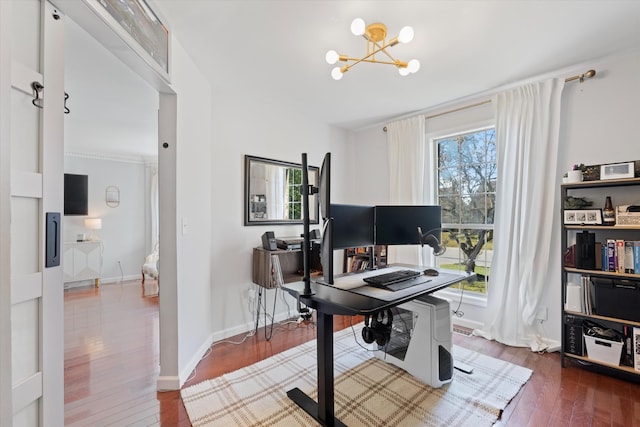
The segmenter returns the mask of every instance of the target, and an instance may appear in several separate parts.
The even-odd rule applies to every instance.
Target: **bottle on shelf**
[[[606,225],[615,225],[616,223],[615,213],[610,196],[606,196],[605,205],[602,213],[603,215],[603,224]]]

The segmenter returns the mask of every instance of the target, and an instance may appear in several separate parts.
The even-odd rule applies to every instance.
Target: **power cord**
[[[459,285],[460,289],[460,296],[457,308],[451,312],[453,313],[453,314],[460,318],[464,316],[464,312],[460,310],[461,305],[464,293],[464,287],[461,281]]]

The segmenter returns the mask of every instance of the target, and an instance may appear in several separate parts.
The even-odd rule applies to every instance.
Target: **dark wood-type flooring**
[[[103,285],[98,289],[86,287],[65,290],[65,426],[191,426],[178,392],[155,392],[158,372],[158,296],[143,295],[155,292],[158,284],[147,279],[144,291],[139,281]],[[507,407],[497,426],[640,426],[640,385],[596,373],[569,363],[566,368],[561,368],[559,353],[539,354],[523,348],[514,348],[480,338],[454,333],[454,344],[527,367],[534,371],[532,377]],[[240,344],[220,343],[202,360],[186,386],[238,369],[315,338],[315,329],[312,323],[298,323],[275,326],[272,340],[265,341],[263,328]],[[335,330],[350,326],[351,318],[335,317]],[[230,340],[241,341],[243,335]]]

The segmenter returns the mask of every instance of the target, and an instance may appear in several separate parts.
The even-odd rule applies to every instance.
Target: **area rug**
[[[531,376],[531,370],[456,346],[453,350],[454,358],[474,367],[473,374],[466,374],[455,369],[453,382],[440,388],[433,388],[422,383],[401,369],[374,357],[373,353],[359,346],[354,337],[360,337],[359,327],[354,330],[347,329],[334,333],[335,395],[335,416],[348,426],[467,426],[472,427],[491,426],[499,419],[501,412]],[[316,384],[316,342],[311,341],[234,372],[182,389],[181,395],[193,427],[208,426],[313,426],[318,424],[285,395],[288,390],[298,387],[315,400],[317,395]]]

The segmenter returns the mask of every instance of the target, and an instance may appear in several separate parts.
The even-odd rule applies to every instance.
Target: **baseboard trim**
[[[211,334],[207,339],[201,346],[194,354],[194,355],[180,373],[179,378],[179,389],[188,380],[190,375],[196,368],[198,364],[202,359],[205,355],[213,343]],[[158,391],[162,391],[159,388]]]
[[[178,376],[159,376],[156,383],[156,388],[158,392],[180,390],[180,380]]]
[[[475,321],[468,319],[463,318],[465,317],[459,317],[453,316],[452,319],[452,323],[461,326],[471,329],[482,329],[484,325],[482,322]]]

